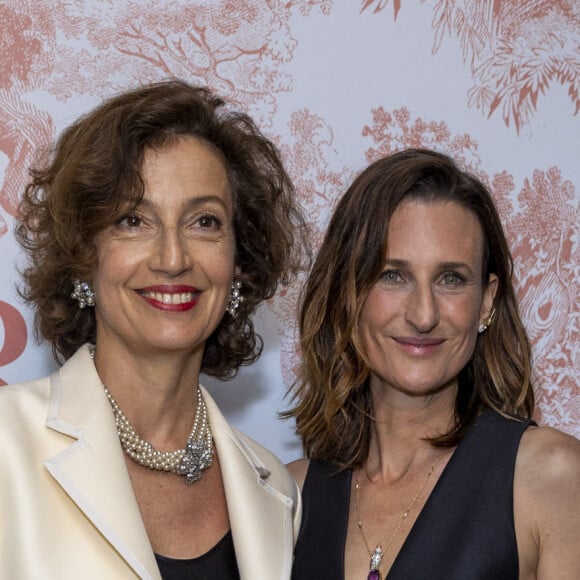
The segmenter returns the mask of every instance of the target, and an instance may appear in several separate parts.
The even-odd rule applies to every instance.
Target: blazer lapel
[[[225,420],[211,396],[203,389],[204,398],[207,406],[209,419],[220,463],[230,521],[241,580],[269,580],[290,578],[293,547],[293,528],[292,499],[271,485],[269,481],[270,472],[260,459],[238,436]]]
[[[116,430],[113,414],[89,354],[86,345],[51,377],[51,395],[46,426],[70,438],[70,444],[45,462],[46,468],[71,499],[128,564],[141,578],[160,579],[160,575],[130,482]]]

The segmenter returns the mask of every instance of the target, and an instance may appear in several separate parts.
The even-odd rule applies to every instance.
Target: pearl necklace
[[[184,476],[186,485],[190,485],[201,478],[204,470],[211,466],[213,461],[213,446],[211,430],[208,419],[207,408],[200,388],[197,386],[197,406],[193,426],[185,448],[172,451],[158,451],[148,442],[139,437],[105,385],[103,385],[104,390],[111,405],[115,419],[116,426],[121,445],[126,454],[135,462],[151,469],[168,472]],[[93,348],[90,352],[93,360],[95,352]]]

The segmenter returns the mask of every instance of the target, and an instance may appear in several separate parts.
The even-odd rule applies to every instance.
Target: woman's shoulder
[[[234,427],[231,427],[233,432],[238,439],[249,456],[250,459],[255,461],[258,460],[269,466],[278,467],[283,467],[283,465],[279,458],[269,449],[244,432]]]
[[[33,405],[35,400],[38,404],[45,405],[48,400],[50,393],[50,377],[44,377],[24,382],[0,386],[0,412],[9,413],[11,405],[17,405],[24,408],[28,405]]]
[[[516,461],[515,482],[516,488],[540,501],[563,501],[575,494],[580,501],[580,441],[572,436],[550,427],[544,426],[530,426],[524,433],[521,440]],[[561,494],[558,498],[555,494]]]
[[[275,453],[245,433],[233,427],[232,429],[233,434],[237,437],[240,447],[248,460],[263,478],[271,483],[283,491],[292,495],[291,491],[296,487],[293,480],[285,466]]]
[[[31,451],[38,451],[41,446],[40,442],[46,433],[46,419],[50,404],[50,381],[46,378],[17,384],[0,386],[0,455],[4,464],[8,455],[30,455]]]
[[[514,506],[521,566],[539,577],[579,578],[580,564],[576,553],[580,542],[580,440],[550,427],[529,427],[524,433],[517,456],[514,483]]]
[[[526,494],[537,506],[552,504],[559,505],[575,501],[580,505],[580,441],[572,436],[550,427],[545,426],[537,427],[532,426],[525,431],[522,437],[516,461],[515,482],[516,490]]]
[[[524,433],[522,437],[517,458],[516,469],[529,474],[530,483],[540,486],[547,484],[552,485],[567,481],[571,477],[580,477],[580,440],[559,430],[545,426],[530,426]]]

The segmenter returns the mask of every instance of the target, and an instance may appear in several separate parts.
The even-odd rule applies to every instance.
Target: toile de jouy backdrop
[[[534,349],[539,420],[580,437],[579,243],[580,169],[580,3],[575,0],[8,0],[0,5],[0,385],[43,376],[55,368],[47,348],[35,342],[30,315],[15,291],[18,263],[23,261],[12,236],[16,208],[34,155],[72,121],[107,96],[140,83],[174,76],[209,86],[251,114],[281,149],[319,243],[334,202],[357,171],[379,156],[407,146],[429,146],[451,154],[493,189],[515,258],[517,287],[523,315]],[[258,315],[258,325],[266,345],[262,359],[228,384],[206,380],[230,420],[289,461],[301,453],[289,424],[278,421],[275,414],[289,405],[283,394],[292,381],[296,361],[295,311],[299,285],[284,289]]]

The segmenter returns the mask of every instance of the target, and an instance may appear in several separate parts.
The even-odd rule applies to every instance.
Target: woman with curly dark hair
[[[302,356],[301,374],[293,392],[296,405],[287,415],[294,417],[308,459],[296,461],[289,467],[303,486],[303,521],[295,552],[293,579],[448,580],[580,579],[580,442],[549,427],[536,427],[531,419],[534,407],[530,345],[519,314],[512,278],[512,259],[491,194],[476,177],[460,169],[450,157],[433,151],[410,149],[379,160],[367,167],[354,181],[336,207],[306,286],[300,320]]]
[[[35,308],[37,333],[51,344],[61,369],[50,377],[1,389],[0,396],[0,442],[3,467],[0,479],[0,576],[16,578],[225,578],[264,579],[289,577],[296,526],[300,519],[300,498],[295,484],[274,455],[228,425],[199,380],[200,372],[227,379],[259,356],[262,342],[255,333],[250,316],[300,267],[304,225],[290,181],[273,146],[246,115],[232,111],[208,89],[168,80],[112,97],[64,131],[44,163],[34,168],[20,208],[17,238],[30,257],[21,293]]]

